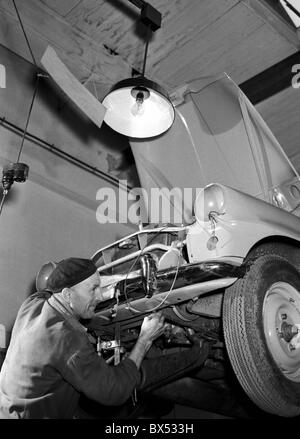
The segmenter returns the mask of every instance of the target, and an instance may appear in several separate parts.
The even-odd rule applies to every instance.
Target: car
[[[143,317],[160,309],[167,323],[165,333],[156,343],[156,355],[164,355],[167,350],[179,351],[190,344],[189,337],[192,333],[211,342],[212,349],[204,364],[217,372],[221,365],[232,368],[239,384],[249,399],[262,413],[283,417],[294,417],[300,414],[300,196],[300,177],[280,145],[255,108],[228,75],[224,74],[217,78],[205,77],[180,87],[170,95],[176,110],[175,124],[164,134],[150,139],[129,139],[144,193],[148,196],[145,211],[147,215],[136,226],[136,231],[96,251],[92,257],[101,275],[103,287],[110,298],[98,306],[93,326],[101,336],[102,348],[112,357],[126,355],[136,341]],[[164,202],[168,209],[161,209]]]

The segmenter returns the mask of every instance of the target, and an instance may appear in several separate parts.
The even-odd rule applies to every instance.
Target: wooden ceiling
[[[299,50],[300,42],[294,29],[276,14],[265,0],[148,0],[150,4],[162,13],[162,28],[153,33],[149,48],[146,69],[146,76],[166,87],[168,91],[203,75],[218,74],[225,71],[239,84],[251,78]],[[132,76],[133,70],[141,72],[144,49],[144,30],[139,22],[140,10],[127,0],[15,0],[35,57],[38,63],[48,43],[54,48],[59,56],[80,81],[86,85],[100,100],[114,82]],[[0,43],[27,59],[32,60],[24,39],[12,0],[0,0]]]

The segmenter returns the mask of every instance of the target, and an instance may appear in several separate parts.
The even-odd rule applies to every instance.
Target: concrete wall
[[[33,291],[36,274],[42,264],[50,260],[57,261],[69,256],[90,257],[98,248],[135,230],[125,224],[101,225],[96,221],[96,210],[99,204],[96,199],[96,193],[100,187],[115,187],[104,179],[90,173],[42,148],[39,143],[25,140],[20,160],[30,166],[29,179],[24,183],[14,183],[6,199],[0,219],[0,324],[10,331],[18,309],[23,300]],[[41,80],[41,85],[39,89],[28,128],[29,132],[37,136],[105,172],[113,172],[110,168],[112,162],[117,161],[128,146],[126,139],[111,132],[105,127],[99,130],[81,115],[65,98],[49,85],[49,80]],[[33,90],[35,75],[31,64],[0,46],[0,63],[6,67],[6,88],[0,88],[0,116],[24,129]],[[21,143],[21,135],[0,122],[0,167],[11,161],[16,162]]]

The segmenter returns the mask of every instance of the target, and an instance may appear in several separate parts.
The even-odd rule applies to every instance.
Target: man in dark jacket
[[[70,258],[58,263],[47,281],[47,285],[53,294],[46,291],[33,294],[22,305],[16,318],[8,351],[0,373],[0,418],[73,418],[76,413],[80,393],[103,405],[119,405],[125,402],[139,383],[141,363],[152,343],[163,332],[164,318],[160,313],[148,316],[143,321],[138,339],[129,356],[115,366],[108,365],[103,358],[98,355],[90,341],[85,327],[79,321],[93,317],[97,303],[106,299],[101,289],[100,275],[94,263],[90,259]]]

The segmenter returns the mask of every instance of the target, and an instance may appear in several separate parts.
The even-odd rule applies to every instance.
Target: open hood
[[[298,176],[297,172],[270,130],[257,111],[241,90],[226,74],[218,78],[206,77],[185,85],[172,93],[171,98],[176,109],[175,123],[164,135],[142,140],[129,139],[135,159],[142,187],[150,194],[151,188],[165,188],[169,190],[173,188],[201,188],[210,183],[221,183],[269,202],[272,200],[272,189]],[[194,198],[185,202],[185,209],[190,212]]]

